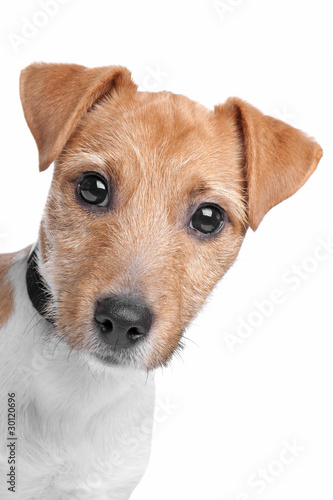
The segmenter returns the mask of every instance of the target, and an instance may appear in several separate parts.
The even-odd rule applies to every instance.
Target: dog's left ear
[[[226,103],[215,107],[215,113],[226,119],[234,121],[235,133],[240,137],[244,152],[244,166],[247,185],[248,213],[248,221],[251,228],[256,230],[264,216],[271,208],[292,195],[303,185],[315,169],[322,155],[322,149],[316,142],[301,131],[279,120],[263,114],[256,108],[238,98],[229,98]]]
[[[83,66],[72,64],[61,64],[35,63],[22,70],[20,78],[20,92],[25,118],[37,144],[39,155],[39,167],[41,171],[46,169],[60,153],[83,117],[95,103],[105,95],[121,88],[126,87],[136,91],[137,87],[132,81],[130,72],[125,68],[120,66],[108,66],[89,69]]]

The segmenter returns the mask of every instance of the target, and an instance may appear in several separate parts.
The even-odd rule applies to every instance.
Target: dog
[[[21,72],[20,91],[25,118],[38,147],[40,172],[54,162],[54,174],[35,245],[14,253],[0,255],[0,376],[3,401],[0,411],[1,434],[7,445],[1,449],[0,498],[5,499],[30,500],[100,499],[127,500],[140,480],[148,464],[154,409],[154,369],[167,364],[180,345],[183,333],[202,306],[214,287],[234,262],[248,228],[255,230],[270,209],[296,192],[314,171],[322,155],[322,150],[315,140],[280,120],[267,116],[239,98],[232,98],[210,110],[186,97],[168,92],[139,92],[126,67],[114,66],[89,69],[78,64],[31,64]],[[140,435],[139,446],[131,447],[131,441]]]

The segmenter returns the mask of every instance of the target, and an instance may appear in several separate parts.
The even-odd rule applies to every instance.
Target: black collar
[[[40,315],[44,317],[48,321],[54,325],[55,320],[48,309],[52,295],[48,286],[39,271],[38,266],[37,252],[36,251],[37,246],[35,244],[31,250],[27,261],[26,282],[28,294],[33,305]]]

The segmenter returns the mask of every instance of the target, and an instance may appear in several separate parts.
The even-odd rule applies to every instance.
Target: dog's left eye
[[[216,205],[207,204],[202,206],[198,208],[192,217],[190,223],[190,227],[200,233],[205,235],[217,233],[223,227],[224,223],[224,213],[223,209]]]
[[[89,204],[94,205],[100,206],[104,207],[108,205],[109,201],[109,197],[107,184],[105,180],[100,176],[95,174],[88,174],[82,179],[78,185],[78,193],[82,200]]]

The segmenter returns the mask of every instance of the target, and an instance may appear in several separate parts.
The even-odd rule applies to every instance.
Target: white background
[[[318,262],[316,250],[321,241],[333,239],[332,216],[332,88],[332,34],[330,3],[326,0],[221,0],[219,12],[212,0],[169,0],[165,2],[149,0],[105,1],[70,0],[62,4],[53,17],[39,16],[42,9],[39,0],[21,0],[14,2],[2,2],[0,8],[2,30],[1,113],[0,251],[18,250],[35,240],[52,172],[38,173],[36,147],[24,120],[19,100],[18,81],[20,69],[34,61],[73,62],[91,66],[122,64],[131,69],[135,82],[154,91],[165,90],[184,94],[210,108],[233,94],[244,98],[266,113],[281,118],[315,137],[324,149],[324,156],[317,170],[300,192],[271,211],[255,233],[249,231],[236,264],[218,286],[212,298],[187,333],[189,340],[181,358],[175,358],[170,366],[157,374],[159,414],[155,432],[150,466],[143,480],[133,495],[133,500],[205,499],[216,500],[296,499],[333,498],[333,416],[332,391],[333,369],[332,286],[333,254],[321,249],[322,260]],[[259,322],[232,352],[226,341],[226,332],[236,336],[241,321],[250,322]],[[271,307],[265,302],[269,317],[263,317],[257,304],[268,300],[275,289],[282,291],[283,303]],[[31,36],[14,47],[13,34],[20,35],[27,20],[40,25],[31,32]],[[251,476],[259,474],[261,469],[267,470],[266,478],[260,483],[263,491],[249,483]],[[294,457],[289,452],[287,465],[283,459],[286,441],[299,447]],[[291,279],[294,265],[302,266],[298,287]],[[156,70],[164,75],[154,78]]]

